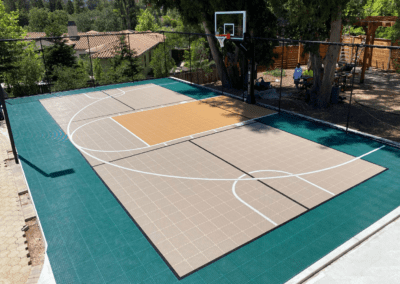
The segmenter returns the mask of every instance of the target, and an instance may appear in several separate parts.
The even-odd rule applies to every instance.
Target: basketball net
[[[230,39],[230,34],[219,34],[221,35],[216,35],[216,37],[219,42],[221,47],[224,47],[224,40],[226,39]]]

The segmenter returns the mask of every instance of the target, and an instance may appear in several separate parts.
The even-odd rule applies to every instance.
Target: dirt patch
[[[45,251],[45,247],[41,230],[37,222],[36,218],[35,218],[26,222],[26,225],[30,226],[29,227],[29,228],[25,233],[28,245],[28,248],[30,256],[31,264],[32,266],[43,265],[44,261]]]
[[[349,122],[349,128],[394,141],[400,143],[400,91],[394,88],[371,83],[359,84],[356,77],[354,84],[352,101]],[[343,102],[338,104],[332,105],[326,109],[318,109],[314,108],[305,102],[305,97],[304,93],[297,93],[293,80],[293,70],[288,69],[285,76],[282,80],[282,92],[291,93],[291,96],[286,97],[282,97],[280,104],[282,109],[305,115],[311,117],[346,127],[349,110],[350,93],[349,89],[344,92],[340,92],[340,96],[346,98]],[[280,82],[275,82],[281,78],[258,73],[257,78],[262,77],[274,87],[279,94]],[[279,100],[275,99],[258,99],[257,102],[267,104],[275,107],[279,107]],[[385,73],[378,71],[369,71],[370,81],[374,79],[378,80]],[[223,89],[220,81],[215,83],[204,85],[221,91]],[[238,96],[242,96],[244,91],[224,88],[225,91]]]

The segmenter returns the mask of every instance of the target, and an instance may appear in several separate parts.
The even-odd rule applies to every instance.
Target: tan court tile
[[[229,111],[233,113],[236,113],[248,118],[256,118],[264,116],[275,113],[276,112],[256,105],[247,104],[242,101],[230,97],[224,96],[218,96],[202,101],[205,103],[211,104],[215,106]]]
[[[174,250],[170,252],[165,254],[165,256],[168,260],[169,263],[174,266],[182,262],[183,257],[182,256],[177,250]]]
[[[177,105],[119,116],[113,117],[113,119],[122,125],[148,144],[152,145],[211,130],[217,128],[245,121],[251,118],[258,117],[275,112],[256,106],[251,106],[240,101],[222,97],[220,97],[200,101]]]
[[[178,264],[174,265],[174,268],[176,272],[180,275],[184,275],[192,271],[193,269],[193,268],[189,263],[188,261],[184,260]]]
[[[187,180],[141,174],[126,171],[106,165],[95,167],[99,174],[119,199],[127,192],[132,199],[119,201],[129,204],[133,211],[129,211],[133,217],[167,260],[174,263],[173,267],[178,274],[182,276],[250,240],[274,228],[273,224],[246,206],[233,195],[231,181]],[[261,170],[279,170],[294,173],[307,172],[341,163],[353,158],[347,155],[279,130],[257,123],[240,127],[235,126],[230,130],[185,142],[146,153],[133,155],[141,152],[109,154],[98,153],[100,158],[127,157],[114,162],[120,166],[158,174],[179,176],[209,178],[239,178],[243,173],[193,144],[197,144],[247,172]],[[116,117],[120,120],[124,117],[142,132],[131,129],[129,130],[150,144],[199,132],[269,114],[267,110],[222,97],[218,97],[208,100],[146,111]],[[236,193],[246,202],[279,225],[305,211],[303,207],[257,181],[241,181],[236,184]],[[380,170],[364,161],[358,163],[331,173],[310,175],[304,178],[337,194],[341,192],[354,181],[359,182]],[[293,178],[263,181],[299,202],[303,201],[310,207],[330,198],[303,181]],[[90,134],[97,135],[99,141],[89,141],[89,137],[81,136],[82,142],[92,143],[101,148],[110,146],[110,141],[100,140],[101,123],[93,125]],[[130,146],[129,140],[136,137],[121,127],[114,140],[118,140],[118,135],[127,135],[132,137],[111,145],[117,149]],[[273,172],[252,174],[258,176],[274,176]],[[192,245],[201,252],[190,256]],[[188,258],[184,258],[179,251],[185,246],[184,252]],[[81,126],[84,122],[75,122],[74,127]],[[165,220],[171,220],[168,226],[163,227]],[[350,178],[344,175],[345,171],[351,172]],[[178,254],[170,254],[174,249]],[[150,142],[146,138],[156,139]],[[72,104],[71,109],[78,108]]]

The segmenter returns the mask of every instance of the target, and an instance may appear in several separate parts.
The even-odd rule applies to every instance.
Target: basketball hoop
[[[224,40],[226,39],[230,39],[230,35],[229,33],[227,34],[222,34],[216,35],[216,37],[219,42],[221,47],[224,47]]]

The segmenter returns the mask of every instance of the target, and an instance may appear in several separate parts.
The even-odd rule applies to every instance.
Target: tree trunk
[[[223,85],[227,85],[228,83],[228,76],[227,72],[226,67],[221,56],[217,48],[214,40],[212,36],[207,36],[207,38],[210,48],[213,58],[216,64],[218,74],[220,78]],[[210,30],[209,30],[205,21],[203,21],[203,24],[205,31],[206,34],[210,34]]]
[[[126,3],[126,19],[127,29],[129,29],[130,31],[131,27],[130,14],[130,5],[129,1],[124,2]]]
[[[324,108],[328,107],[330,103],[331,91],[334,78],[336,65],[339,52],[341,46],[337,46],[329,45],[325,58],[321,60],[320,56],[315,54],[312,55],[312,63],[315,68],[314,73],[314,86],[311,92],[312,95],[311,100],[318,108]],[[330,36],[329,42],[340,42],[341,21],[341,13],[339,13],[338,18],[331,23],[331,27]],[[322,67],[322,63],[324,63],[323,75],[321,79]],[[319,57],[318,59],[314,57]]]

